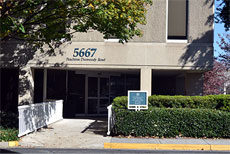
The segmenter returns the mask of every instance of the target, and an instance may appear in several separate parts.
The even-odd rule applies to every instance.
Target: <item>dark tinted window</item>
[[[66,86],[66,71],[62,70],[47,70],[47,99],[61,99],[65,100]]]
[[[187,0],[168,0],[168,39],[187,39]]]
[[[2,111],[9,112],[18,113],[18,100],[19,76],[19,69],[17,68],[0,68],[0,110]],[[23,92],[23,89],[20,91]]]
[[[120,96],[124,96],[126,94],[125,91],[125,76],[123,75],[119,76],[111,76],[110,79],[110,94],[112,101],[115,97]]]
[[[128,94],[128,90],[140,90],[140,75],[138,75],[140,74],[136,75],[132,74],[134,75],[129,74],[127,75],[126,76],[126,96]]]

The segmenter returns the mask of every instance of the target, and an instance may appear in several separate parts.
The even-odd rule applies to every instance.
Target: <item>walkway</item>
[[[110,142],[111,138],[112,137],[106,137],[107,129],[107,118],[94,118],[90,119],[65,119],[48,126],[48,128],[43,128],[39,131],[29,134],[21,138],[20,143],[21,147],[25,147],[56,148],[104,148],[104,142]]]
[[[51,125],[47,128],[42,128],[40,131],[32,133],[26,136],[22,137],[19,143],[21,147],[40,148],[69,148],[74,149],[78,148],[87,149],[104,149],[102,148],[111,149],[129,149],[162,150],[189,150],[226,151],[230,151],[230,139],[205,139],[183,138],[164,139],[150,138],[134,138],[130,137],[126,138],[112,137],[106,136],[107,128],[107,118],[93,118],[91,119],[65,119],[55,123]]]

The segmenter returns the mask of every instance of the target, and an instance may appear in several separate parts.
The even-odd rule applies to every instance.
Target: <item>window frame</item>
[[[186,28],[186,34],[185,39],[181,39],[177,38],[173,39],[174,38],[168,38],[168,24],[169,26],[168,21],[168,14],[169,10],[168,12],[169,6],[169,0],[166,0],[166,43],[188,43],[188,21],[189,5],[189,0],[185,0],[186,2],[186,25],[185,30]]]
[[[104,42],[109,43],[119,43],[120,39],[112,38],[107,38],[109,39],[104,39]]]

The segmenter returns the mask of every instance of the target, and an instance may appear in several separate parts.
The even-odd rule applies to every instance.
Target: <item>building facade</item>
[[[148,8],[147,21],[147,25],[141,27],[144,32],[143,38],[136,37],[127,43],[118,43],[118,39],[112,39],[104,40],[103,35],[98,32],[89,30],[87,33],[76,33],[71,42],[64,43],[57,48],[54,53],[43,52],[31,48],[22,42],[12,41],[2,44],[1,49],[1,98],[3,109],[11,108],[20,105],[43,102],[51,100],[64,99],[64,117],[73,117],[79,115],[102,115],[107,113],[107,107],[116,96],[120,96],[127,95],[127,90],[147,90],[149,95],[202,95],[203,80],[202,76],[203,72],[212,69],[213,55],[213,19],[214,10],[213,1],[201,0],[153,0],[153,5]]]

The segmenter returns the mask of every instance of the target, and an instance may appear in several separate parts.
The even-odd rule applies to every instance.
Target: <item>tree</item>
[[[204,95],[205,95],[222,94],[224,89],[224,84],[226,81],[225,72],[226,74],[226,68],[220,62],[216,61],[214,61],[213,66],[213,70],[209,71],[204,73],[204,88],[203,86]]]
[[[222,52],[220,53],[218,58],[220,62],[221,62],[225,65],[227,70],[230,70],[230,34],[226,34],[228,33],[222,35],[218,34],[218,35],[220,39],[220,42],[217,42],[217,43],[222,50]]]
[[[47,44],[51,47],[52,42],[60,41],[64,39],[69,41],[75,32],[86,32],[90,29],[96,30],[104,34],[104,38],[108,38],[110,36],[114,36],[121,39],[121,41],[127,41],[135,36],[141,36],[142,34],[141,30],[137,26],[139,24],[146,25],[146,20],[145,16],[147,11],[146,6],[150,5],[152,4],[151,0],[17,0],[19,1],[11,0],[0,0],[1,21],[0,22],[1,25],[0,32],[1,41],[7,41],[12,39],[21,40],[40,46]]]
[[[230,34],[225,33],[224,35],[218,34],[218,35],[220,39],[219,43],[217,40],[217,43],[221,49],[222,51],[216,59],[219,61],[214,61],[213,70],[205,73],[204,76],[204,94],[219,94],[223,93],[224,87],[223,87],[225,83],[229,82],[229,78],[228,71],[230,68]],[[220,3],[216,9],[217,11],[215,17],[217,23],[223,23],[225,28],[225,31],[229,31],[230,27],[230,0],[216,0],[220,2]]]
[[[220,3],[216,10],[217,10],[216,15],[216,17],[215,18],[217,23],[224,23],[225,30],[228,31],[230,28],[230,0],[216,0],[221,2]]]

